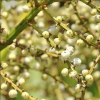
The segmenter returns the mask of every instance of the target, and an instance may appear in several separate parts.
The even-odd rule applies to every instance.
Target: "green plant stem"
[[[84,39],[86,38],[81,37],[83,36],[78,35],[78,33],[73,31],[72,29],[73,33],[74,32],[74,36],[82,39],[87,45],[92,46],[96,48],[96,45],[93,43],[89,43]],[[44,10],[57,24],[57,22],[53,16],[51,14],[47,8],[44,9]],[[62,23],[59,23],[59,26],[66,30],[71,30],[71,29],[67,27],[64,23],[60,22]]]
[[[90,2],[89,2],[85,0],[79,0],[81,1],[92,8],[98,9],[97,10],[100,14],[100,9],[96,6]]]
[[[21,93],[22,93],[22,90],[17,86],[8,78],[7,78],[3,72],[1,70],[0,72],[1,77],[2,76],[4,80],[8,82],[10,84],[11,84],[12,87]],[[31,100],[38,100],[30,96],[28,98]]]
[[[98,56],[97,57],[89,71],[89,74],[92,74],[93,70],[96,65],[100,60],[100,55]]]
[[[76,6],[75,2],[71,1],[71,3],[75,11],[75,13],[80,21],[81,25],[82,23],[88,32],[89,30],[89,33],[93,35],[92,31],[90,30],[87,24],[85,24],[85,20],[82,18],[81,17],[78,12]]]

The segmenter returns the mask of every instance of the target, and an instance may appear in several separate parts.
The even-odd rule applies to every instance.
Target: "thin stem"
[[[100,60],[100,55],[98,56],[97,57],[95,61],[94,60],[92,67],[90,69],[89,74],[92,74],[93,70],[96,65]]]
[[[85,0],[79,0],[81,1],[92,8],[98,9],[97,10],[100,14],[100,10],[99,7],[96,6],[90,2],[89,2]]]
[[[1,70],[0,74],[4,79],[6,81],[10,84],[11,84],[12,87],[21,93],[23,92],[20,88],[13,83],[8,77],[7,79],[7,75],[6,77],[2,71]],[[38,100],[30,96],[28,98],[31,100]]]
[[[75,32],[72,30],[74,33],[75,36],[82,39],[84,42],[90,46],[92,46],[96,48],[96,45],[93,43],[89,43],[81,36],[77,34],[79,33]],[[44,9],[44,10],[57,24],[57,21],[55,19],[51,14],[47,8]],[[67,27],[64,23],[60,22],[62,23],[59,23],[59,26],[66,30],[71,30],[71,29]]]

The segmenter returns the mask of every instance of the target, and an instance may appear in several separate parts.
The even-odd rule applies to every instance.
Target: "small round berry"
[[[73,64],[74,66],[78,66],[81,65],[81,59],[77,58],[74,58],[73,60]]]
[[[1,89],[4,90],[8,89],[7,88],[7,84],[6,83],[2,83],[1,85]]]
[[[9,91],[9,97],[12,98],[16,98],[17,96],[17,91],[13,89]]]
[[[48,79],[48,75],[47,74],[43,74],[42,77],[43,80],[47,80]]]
[[[75,79],[77,76],[77,72],[76,71],[72,71],[69,73],[69,77]]]
[[[25,5],[23,7],[23,11],[25,12],[29,12],[30,8],[29,10],[29,6]]]
[[[67,32],[66,30],[66,35],[70,38],[74,37],[73,36],[73,31],[72,30],[68,30]]]
[[[55,38],[54,41],[56,45],[59,45],[61,41],[59,38]]]
[[[69,46],[65,49],[67,50],[71,53],[69,54],[73,54],[74,52],[74,47],[70,46]]]
[[[41,59],[46,60],[47,60],[48,56],[47,54],[43,54],[41,57]]]
[[[78,45],[83,45],[84,43],[84,41],[82,39],[78,39],[76,43]]]
[[[82,71],[82,75],[85,76],[89,73],[89,70],[85,69]]]
[[[49,32],[48,31],[44,31],[42,34],[43,37],[45,38],[49,38]]]
[[[61,73],[64,77],[68,76],[68,70],[69,69],[65,68],[63,69],[62,69]]]
[[[5,69],[8,67],[8,64],[6,63],[2,63],[1,66],[4,70]]]
[[[22,85],[25,83],[25,79],[24,78],[20,78],[18,81],[19,84]]]
[[[22,92],[22,96],[24,99],[28,99],[29,95],[27,92]]]
[[[88,42],[92,42],[94,38],[93,35],[88,35],[86,38],[87,43]]]
[[[62,57],[64,61],[68,59],[70,56],[70,52],[67,50],[66,50],[61,53],[61,57]]]
[[[24,74],[23,74],[26,79],[28,79],[30,77],[30,73],[26,71],[25,70]]]
[[[85,78],[88,84],[89,82],[89,84],[93,83],[93,76],[89,74],[85,76]]]
[[[30,46],[29,51],[31,54],[36,54],[37,53],[37,49],[33,48],[35,47],[31,47]]]
[[[96,15],[97,14],[97,10],[95,8],[93,9],[92,9],[91,13],[92,15]]]
[[[60,16],[58,16],[55,18],[58,23],[62,22],[62,17]]]
[[[20,70],[19,66],[14,66],[13,68],[15,72],[18,72]]]
[[[49,50],[49,52],[54,53],[56,52],[55,48],[50,47]]]
[[[76,92],[81,92],[82,91],[81,84],[77,84],[75,87]]]
[[[6,18],[8,17],[8,13],[7,12],[3,12],[2,15],[5,19]]]
[[[98,80],[100,77],[100,71],[95,71],[93,74],[93,76],[94,80]]]
[[[28,53],[28,49],[23,49],[21,52],[23,56],[26,56]]]

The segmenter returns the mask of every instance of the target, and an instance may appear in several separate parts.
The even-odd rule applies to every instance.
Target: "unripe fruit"
[[[49,52],[54,53],[56,52],[55,48],[50,47],[49,50]]]
[[[93,76],[94,80],[98,80],[100,77],[100,71],[95,71],[93,74]]]
[[[4,90],[8,89],[7,88],[7,84],[6,83],[2,83],[1,85],[1,89]]]
[[[49,32],[48,31],[44,31],[42,34],[43,37],[45,38],[49,38]]]
[[[78,45],[83,45],[84,43],[84,41],[82,39],[78,39],[76,43]]]
[[[9,50],[14,50],[16,48],[15,43],[11,43],[13,44],[9,45]]]
[[[85,76],[85,78],[88,84],[94,83],[93,82],[93,76],[89,74]]]
[[[6,63],[2,63],[1,66],[4,70],[5,69],[8,67],[8,64]]]
[[[26,56],[28,54],[28,50],[27,49],[23,49],[21,52],[23,56]]]
[[[25,73],[24,71],[24,76],[27,80],[30,76],[30,73],[26,71]]]
[[[96,9],[92,9],[91,13],[92,15],[96,15],[97,14],[97,10]]]
[[[23,11],[25,12],[29,12],[30,8],[29,10],[29,6],[25,5],[23,7]]]
[[[78,66],[81,65],[81,59],[77,58],[74,58],[73,60],[73,64],[74,66]]]
[[[17,96],[17,91],[13,89],[9,91],[9,97],[12,98],[16,98]]]
[[[30,46],[29,51],[31,54],[36,54],[37,53],[37,49],[33,48],[35,47],[31,47]]]
[[[73,54],[74,52],[74,47],[70,46],[69,46],[65,49],[67,50],[71,53],[69,54]]]
[[[41,59],[46,60],[47,60],[48,56],[47,54],[43,54],[41,57]]]
[[[28,99],[29,95],[27,92],[22,92],[22,96],[24,99]]]
[[[82,75],[85,76],[89,73],[89,70],[85,69],[82,71]]]
[[[92,42],[94,38],[92,35],[88,35],[86,38],[87,43],[88,42]]]
[[[58,16],[55,18],[58,23],[62,22],[62,17],[60,16]]]
[[[66,50],[61,53],[61,57],[62,57],[64,61],[68,59],[70,56],[70,52],[67,50]]]
[[[74,37],[73,36],[73,31],[72,30],[68,30],[67,32],[66,30],[66,35],[70,38]]]
[[[24,78],[20,78],[18,81],[19,84],[22,85],[25,83],[25,79]]]
[[[64,77],[68,76],[68,70],[69,69],[65,68],[63,69],[62,69],[61,73]]]
[[[14,66],[14,68],[13,68],[15,72],[18,72],[20,70],[19,66]]]
[[[55,38],[54,41],[56,45],[59,45],[61,41],[59,38]]]
[[[47,74],[43,74],[42,77],[43,80],[47,80],[48,79],[48,75]]]
[[[73,71],[69,73],[69,77],[75,79],[77,76],[77,72],[75,71]]]
[[[2,15],[5,19],[6,18],[8,17],[8,13],[7,12],[3,12]]]
[[[81,92],[82,90],[81,84],[77,84],[75,87],[76,92]]]

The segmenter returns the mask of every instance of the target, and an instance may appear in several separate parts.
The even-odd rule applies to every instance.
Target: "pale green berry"
[[[55,18],[58,23],[62,22],[62,17],[60,16],[58,16]]]
[[[13,44],[9,45],[9,50],[14,50],[16,48],[15,43],[11,43]]]
[[[92,42],[94,38],[93,35],[88,35],[86,38],[87,43],[88,42]]]
[[[7,12],[3,12],[2,15],[5,19],[6,18],[8,17],[8,13]]]
[[[9,97],[12,98],[16,98],[17,96],[17,91],[13,89],[9,91]]]
[[[70,46],[67,46],[66,51],[67,49],[70,53],[71,54],[75,53],[74,52],[74,47]]]
[[[1,66],[4,70],[5,69],[8,67],[8,64],[6,63],[2,63]]]
[[[66,35],[70,38],[74,37],[73,36],[73,31],[72,30],[68,30],[67,32],[66,30]]]
[[[22,92],[22,96],[24,99],[28,99],[29,95],[27,92]]]
[[[47,54],[43,54],[41,57],[41,59],[46,60],[47,60],[48,56]]]
[[[95,8],[93,9],[92,9],[91,13],[92,15],[96,15],[97,14],[97,10]]]
[[[82,39],[78,39],[76,43],[78,45],[83,45],[84,43],[84,41]]]
[[[59,38],[55,38],[54,41],[56,45],[59,45],[61,41]]]
[[[23,56],[26,56],[28,53],[28,49],[23,49],[21,52]]]
[[[44,31],[42,34],[43,37],[45,38],[49,38],[49,32],[48,31]]]
[[[100,71],[96,71],[93,73],[93,77],[95,81],[96,80],[100,79]]]
[[[67,50],[66,50],[62,52],[61,55],[62,59],[65,61],[70,57],[70,52]]]
[[[24,13],[25,12],[29,12],[29,10],[30,10],[28,5],[24,5],[23,8]]]
[[[67,16],[65,15],[63,15],[61,16],[63,21],[67,21]]]
[[[18,67],[17,65],[13,67],[14,71],[17,72],[20,70],[19,65]]]
[[[23,74],[26,79],[28,79],[30,77],[30,73],[26,71],[25,70],[24,74]]]
[[[2,83],[1,85],[1,89],[4,90],[8,89],[7,88],[7,84],[6,83]]]
[[[76,92],[81,92],[82,90],[81,84],[77,84],[75,87]]]
[[[69,73],[69,77],[73,79],[75,79],[77,76],[77,72],[76,71],[72,71]]]
[[[25,79],[24,78],[20,78],[18,81],[19,84],[22,85],[25,83]]]
[[[82,75],[85,76],[89,73],[89,70],[85,69],[83,70],[82,71]]]
[[[85,76],[85,78],[88,84],[94,83],[93,82],[93,76],[89,74]]]
[[[43,80],[47,80],[48,79],[48,75],[47,74],[43,74],[42,77]]]
[[[62,69],[61,73],[64,77],[68,76],[68,70],[69,69],[65,68],[63,69]]]

